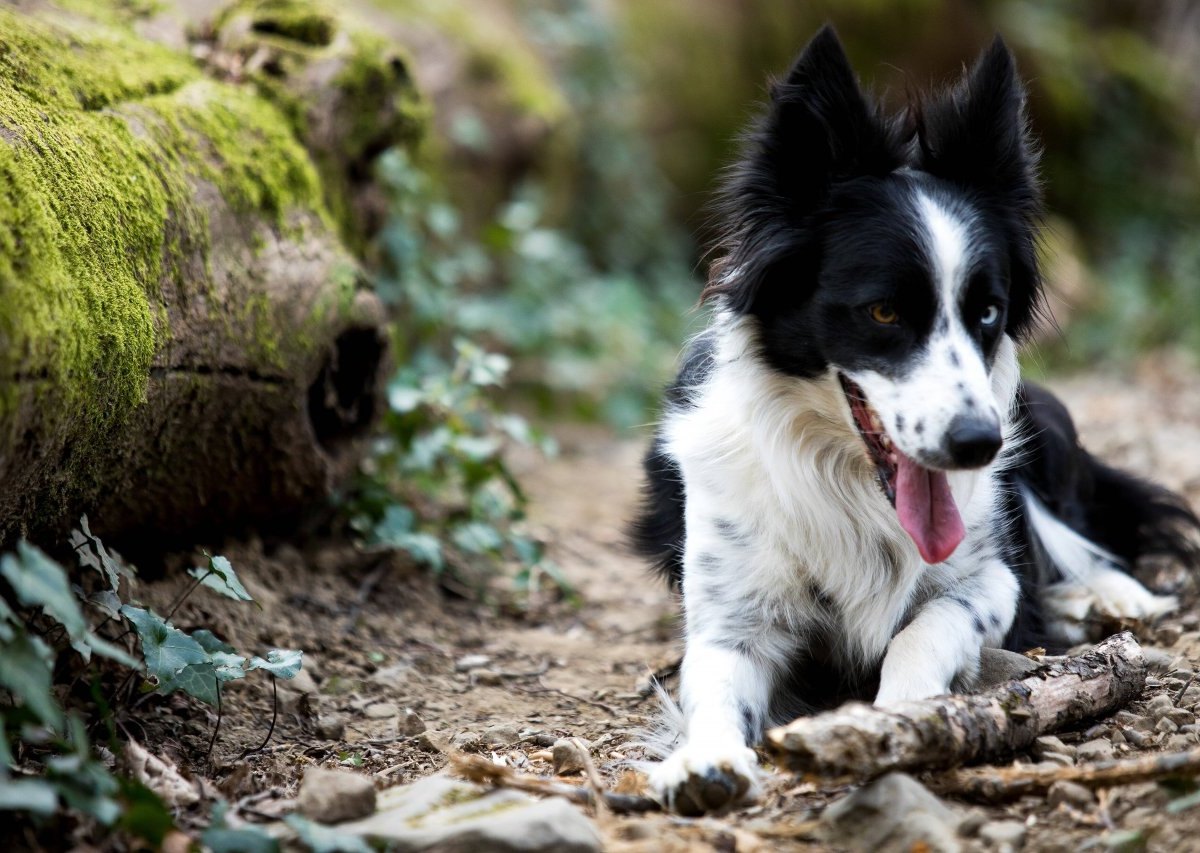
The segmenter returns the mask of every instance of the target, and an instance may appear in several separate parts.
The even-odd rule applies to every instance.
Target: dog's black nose
[[[994,458],[1002,445],[1002,436],[998,419],[973,415],[958,415],[951,422],[946,434],[946,451],[956,467],[967,468],[976,468],[984,466]]]

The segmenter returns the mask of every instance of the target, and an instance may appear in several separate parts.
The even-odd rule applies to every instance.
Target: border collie
[[[719,810],[755,793],[755,745],[765,728],[857,697],[880,705],[971,689],[982,647],[1054,647],[1080,641],[1089,611],[1138,621],[1174,608],[1175,598],[1150,593],[1127,571],[1142,557],[1159,553],[1192,561],[1197,518],[1180,497],[1102,464],[1080,447],[1069,414],[1048,392],[1020,381],[1016,348],[1038,317],[1042,299],[1037,257],[1040,194],[1020,83],[1008,48],[998,37],[957,85],[890,117],[862,93],[835,32],[826,26],[803,51],[771,99],[727,179],[718,209],[723,233],[703,300],[713,307],[711,325],[690,344],[647,459],[644,507],[632,528],[635,544],[682,593],[687,628],[679,701],[682,728],[675,750],[650,772],[651,789],[667,807],[686,814]]]

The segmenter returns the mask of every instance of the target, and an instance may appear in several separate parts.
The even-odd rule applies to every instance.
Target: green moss
[[[165,307],[156,299],[161,281],[196,274],[178,268],[179,259],[200,256],[207,271],[208,213],[195,196],[197,181],[211,183],[235,211],[253,215],[247,220],[289,229],[327,221],[318,174],[284,116],[249,89],[205,80],[189,60],[143,40],[119,26],[56,15],[52,22],[0,9],[0,427],[35,387],[49,389],[54,401],[40,407],[44,428],[71,422],[77,455],[83,454],[89,437],[102,434],[144,399],[152,358],[170,336]],[[265,354],[272,355],[280,336],[264,310],[252,318]]]
[[[252,28],[258,33],[279,36],[305,44],[316,46],[327,46],[332,43],[337,27],[337,20],[333,11],[321,2],[299,2],[295,0],[244,0],[233,5],[228,11],[246,11],[254,17]]]

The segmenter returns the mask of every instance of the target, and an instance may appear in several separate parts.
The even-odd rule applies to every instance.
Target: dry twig
[[[1025,795],[1041,793],[1058,781],[1067,781],[1093,788],[1105,788],[1173,777],[1192,777],[1200,775],[1200,747],[1186,752],[1157,754],[1077,766],[1047,767],[1042,765],[962,769],[947,772],[929,780],[929,787],[936,792],[990,802],[1009,800]]]
[[[855,702],[821,715],[804,718],[768,732],[768,744],[783,766],[827,779],[870,779],[892,770],[925,771],[995,759],[1029,747],[1037,737],[1092,717],[1111,713],[1141,693],[1147,668],[1140,648],[1130,633],[1124,632],[1111,637],[1086,652],[1050,663],[1021,680],[1014,680],[979,695],[939,697],[878,708]]]
[[[575,786],[542,777],[520,774],[510,768],[494,764],[485,757],[453,752],[449,757],[454,770],[470,781],[482,784],[488,784],[545,796],[561,796],[577,804],[594,806],[597,798],[589,788]],[[649,797],[600,792],[600,796],[605,806],[615,813],[630,814],[660,811],[662,805]]]

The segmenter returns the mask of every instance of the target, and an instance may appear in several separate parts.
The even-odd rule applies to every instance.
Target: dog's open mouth
[[[899,450],[888,435],[879,416],[870,404],[861,388],[843,375],[838,374],[854,420],[869,456],[875,466],[879,482],[885,495],[895,508],[901,526],[912,539],[924,560],[931,565],[942,562],[951,556],[965,536],[964,526],[944,471],[923,467]]]

